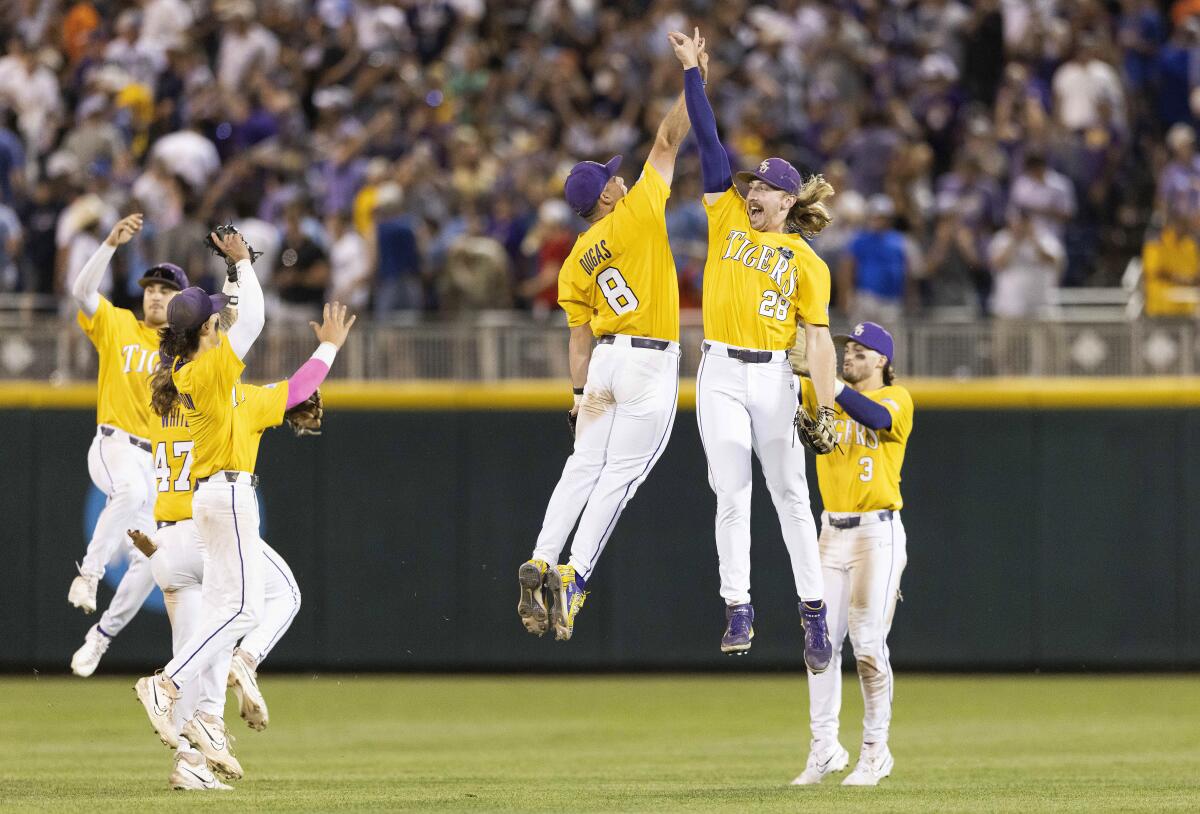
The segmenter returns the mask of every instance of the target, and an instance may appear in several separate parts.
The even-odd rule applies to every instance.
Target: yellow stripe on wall
[[[909,388],[918,409],[1072,409],[1200,407],[1200,377],[1137,378],[987,379],[957,381],[950,379],[905,379],[898,382]],[[331,382],[321,388],[327,409],[365,410],[566,410],[572,402],[566,381],[520,380],[494,383],[418,381],[398,382]],[[51,385],[43,382],[0,381],[0,408],[67,409],[95,408],[96,388],[91,384]],[[681,380],[679,404],[682,409],[695,409],[695,381]]]

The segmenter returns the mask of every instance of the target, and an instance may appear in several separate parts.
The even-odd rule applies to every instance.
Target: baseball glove
[[[794,420],[795,431],[803,444],[815,454],[820,455],[828,454],[834,450],[837,443],[834,428],[834,410],[829,407],[819,407],[816,418],[811,417],[803,405],[799,405]]]
[[[151,557],[156,552],[157,548],[154,542],[145,534],[139,530],[127,530],[127,534],[135,546],[141,553],[147,557]]]
[[[575,439],[576,435],[578,416],[577,411],[569,411],[567,417],[568,425],[570,433],[572,439]]]
[[[323,415],[323,402],[319,388],[308,399],[285,412],[284,416],[285,420],[292,429],[297,437],[321,435],[321,431]]]
[[[231,224],[217,225],[205,235],[203,242],[215,255],[225,260],[227,265],[227,276],[231,282],[237,282],[236,263],[229,258],[221,249],[219,245],[212,239],[213,232],[222,237],[241,233]],[[263,252],[255,251],[247,240],[246,247],[250,254],[251,263],[255,261],[261,256]]]

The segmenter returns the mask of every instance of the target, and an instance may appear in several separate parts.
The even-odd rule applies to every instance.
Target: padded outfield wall
[[[317,439],[297,439],[284,429],[266,434],[259,459],[265,537],[289,560],[303,591],[303,609],[272,659],[276,668],[339,670],[479,669],[799,669],[801,638],[788,563],[773,510],[758,472],[753,502],[753,581],[757,636],[750,657],[730,660],[717,649],[724,622],[711,529],[715,506],[694,419],[692,382],[684,382],[674,433],[662,458],[627,510],[601,561],[572,643],[530,638],[516,618],[515,567],[527,557],[569,446],[563,411],[569,401],[560,383],[485,385],[330,385],[326,390],[326,433]],[[1051,669],[1200,667],[1200,380],[909,382],[918,408],[903,482],[909,560],[891,643],[898,668]],[[0,536],[0,669],[63,672],[91,621],[66,603],[66,592],[85,545],[85,532],[103,500],[87,478],[86,451],[94,430],[94,389],[14,383],[0,387]],[[101,669],[143,671],[164,661],[170,645],[165,615],[149,607],[112,646]]]

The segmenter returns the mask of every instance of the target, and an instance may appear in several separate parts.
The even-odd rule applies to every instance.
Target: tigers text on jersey
[[[901,471],[907,442],[913,427],[914,406],[911,396],[904,387],[895,384],[861,394],[886,407],[892,415],[892,427],[887,430],[871,430],[849,417],[840,404],[835,405],[836,448],[830,454],[815,456],[820,492],[825,510],[834,513],[857,513],[888,509],[899,510],[903,504],[900,492]],[[803,402],[809,413],[815,415],[817,404],[811,379],[802,378]]]
[[[646,162],[640,178],[609,214],[592,224],[577,240],[559,272],[559,304],[566,311],[571,328],[590,323],[594,335],[623,334],[679,341],[678,279],[665,225],[665,203],[671,191],[659,172]]]
[[[708,254],[704,271],[703,294],[703,322],[705,338],[738,347],[773,351],[790,349],[795,341],[798,319],[813,325],[829,325],[830,271],[800,234],[758,232],[751,227],[745,201],[732,185],[715,203],[705,205],[708,217]]]
[[[90,319],[83,311],[78,311],[77,322],[98,352],[97,423],[114,426],[132,435],[145,439],[157,417],[152,414],[150,381],[159,359],[159,333],[137,319],[131,311],[114,306],[101,296],[99,307]]]
[[[254,472],[261,432],[282,422],[288,395],[288,386],[267,386],[248,404],[250,388],[239,381],[244,364],[233,351],[227,337],[221,336],[217,347],[203,352],[176,370],[173,375],[193,443],[192,479],[206,477],[223,470]]]
[[[178,522],[192,518],[192,496],[194,488],[194,444],[188,424],[182,410],[177,406],[171,413],[161,418],[156,416],[149,436],[152,446],[157,487],[157,496],[154,508],[154,519],[159,522]],[[281,424],[288,391],[287,386],[272,385],[263,387],[238,383],[235,387],[241,391],[234,411],[249,411],[248,422],[251,426],[260,426],[264,429]]]

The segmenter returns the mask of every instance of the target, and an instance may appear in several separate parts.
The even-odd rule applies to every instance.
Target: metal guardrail
[[[912,321],[893,328],[897,343],[897,371],[903,376],[942,377],[969,379],[996,376],[1123,376],[1200,374],[1200,325],[1192,321],[1164,322],[1144,320],[1129,322],[1098,321],[929,323]],[[519,313],[485,314],[470,322],[362,323],[354,329],[331,375],[335,378],[359,380],[448,380],[491,381],[567,377],[567,329],[560,319],[539,322]],[[0,326],[0,379],[27,379],[53,382],[88,381],[96,375],[96,352],[72,320],[50,318],[26,324]],[[261,381],[281,379],[291,374],[315,348],[313,334],[305,324],[270,323],[247,358],[248,378]],[[682,330],[682,375],[693,376],[699,363],[702,328],[691,314]]]

